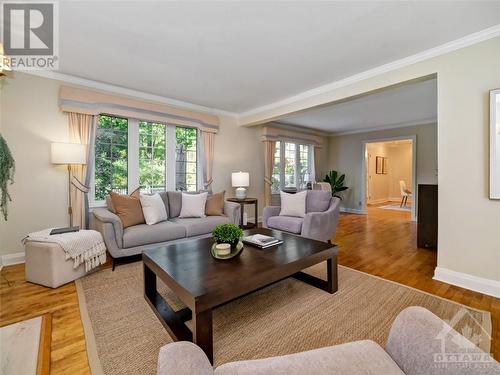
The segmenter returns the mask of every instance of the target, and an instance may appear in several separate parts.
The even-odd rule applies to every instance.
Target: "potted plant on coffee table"
[[[215,227],[212,233],[212,236],[215,241],[216,242],[212,248],[212,254],[217,258],[224,258],[231,257],[238,254],[241,250],[243,246],[240,240],[243,235],[243,231],[238,225],[232,224],[220,224]]]

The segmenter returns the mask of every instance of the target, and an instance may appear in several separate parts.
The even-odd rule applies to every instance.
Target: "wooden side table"
[[[248,198],[242,199],[232,198],[228,198],[227,201],[238,203],[239,203],[241,208],[240,211],[241,216],[240,223],[240,227],[244,229],[248,229],[252,228],[257,227],[258,219],[258,199],[256,198]],[[253,223],[248,223],[247,221],[247,225],[243,225],[244,206],[247,204],[254,204],[255,206],[255,222]]]

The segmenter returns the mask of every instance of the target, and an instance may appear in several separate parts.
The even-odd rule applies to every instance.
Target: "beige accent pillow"
[[[208,196],[207,199],[205,207],[205,214],[208,216],[223,216],[224,214],[224,199],[225,191],[221,191],[223,192],[213,194]]]
[[[131,226],[145,223],[145,219],[143,214],[142,207],[140,201],[140,194],[139,189],[137,189],[129,195],[121,195],[110,191],[110,197],[117,216],[119,216],[120,219],[124,228]]]

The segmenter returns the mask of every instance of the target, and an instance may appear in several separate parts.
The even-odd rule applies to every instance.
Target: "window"
[[[312,146],[282,141],[276,141],[276,147],[272,180],[272,191],[276,193],[285,188],[305,188],[306,184],[311,181],[312,159]]]
[[[148,193],[153,193],[166,190],[166,132],[167,126],[164,124],[139,121],[139,184],[142,190]]]
[[[98,127],[96,133],[95,156],[95,200],[104,200],[109,191],[113,191],[122,194],[126,194],[128,190],[128,120],[126,119],[108,116],[100,116]]]
[[[197,191],[197,186],[197,130],[192,128],[176,127],[176,190],[185,191]]]
[[[280,183],[281,177],[280,179],[281,171],[281,142],[276,142],[275,148],[274,163],[272,178],[272,187],[271,187],[273,192],[281,190],[280,189]]]
[[[142,192],[151,193],[169,190],[196,191],[198,187],[198,164],[197,129],[167,124],[115,117],[107,115],[99,115],[96,134],[94,179],[92,201],[93,205],[101,204],[110,191],[125,194],[140,186]]]
[[[297,187],[296,184],[296,144],[292,143],[285,143],[284,167],[285,176],[284,181],[284,187],[286,188],[293,187]]]

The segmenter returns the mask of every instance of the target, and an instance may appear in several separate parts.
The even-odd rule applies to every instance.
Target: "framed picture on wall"
[[[376,174],[383,174],[383,163],[384,158],[380,156],[376,156],[376,166],[375,171],[376,169]]]
[[[388,174],[388,159],[387,157],[383,157],[382,168],[382,174]]]
[[[490,91],[490,171],[489,180],[490,184],[489,195],[489,199],[500,199],[500,89]]]

